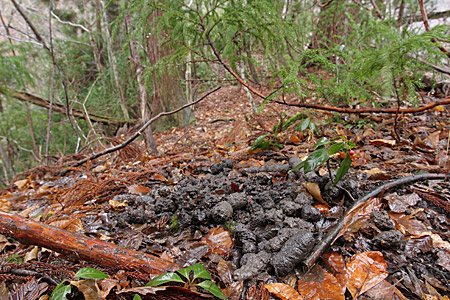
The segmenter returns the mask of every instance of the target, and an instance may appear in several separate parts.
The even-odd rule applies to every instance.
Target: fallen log
[[[16,215],[0,212],[0,233],[7,235],[24,244],[41,246],[75,259],[89,261],[103,266],[121,269],[138,271],[149,274],[158,274],[179,269],[174,263],[167,261],[156,256],[120,247],[111,243],[88,237],[24,218]]]

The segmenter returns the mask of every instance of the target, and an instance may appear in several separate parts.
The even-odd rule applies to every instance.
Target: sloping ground
[[[60,178],[58,168],[41,167],[33,170],[0,194],[1,210],[20,216],[62,229],[69,236],[58,246],[40,243],[39,238],[52,233],[47,226],[33,241],[20,237],[2,223],[0,227],[5,235],[0,237],[0,299],[46,299],[63,279],[71,280],[58,290],[61,299],[66,291],[68,299],[140,299],[197,299],[208,295],[223,296],[213,283],[217,284],[229,299],[270,299],[271,295],[286,299],[448,299],[450,275],[450,187],[449,180],[422,180],[415,183],[406,183],[370,199],[348,211],[355,201],[389,180],[423,172],[448,173],[449,106],[414,115],[402,115],[394,122],[394,116],[381,115],[363,116],[340,116],[268,104],[260,114],[254,114],[244,92],[237,87],[225,87],[195,108],[195,120],[192,126],[171,130],[155,135],[161,156],[144,156],[139,142],[126,147],[106,160],[98,159]],[[291,171],[310,151],[321,136],[332,138],[344,137],[355,143],[350,173],[336,187],[331,183],[328,167],[322,166],[315,172]],[[85,244],[100,245],[102,240],[123,248],[114,249],[124,255],[124,249],[165,259],[154,273],[147,270],[153,264],[123,264],[117,255],[117,264],[112,264],[93,246],[84,252],[74,246],[79,239]],[[334,243],[310,270],[304,269],[312,250],[341,219],[344,225]],[[293,125],[274,135],[273,126],[299,112],[303,112],[312,119],[319,130],[315,135],[309,129],[301,131]],[[170,287],[142,287],[162,269],[180,269],[193,265],[197,266],[191,270],[165,274],[167,280],[153,279],[152,283]],[[266,149],[250,149],[255,140],[265,133],[272,144]],[[96,272],[84,267],[92,267],[108,274],[110,278],[102,279]],[[338,153],[331,160],[332,170],[342,159]],[[394,125],[402,141],[394,140]],[[73,276],[80,269],[84,271],[77,280]]]

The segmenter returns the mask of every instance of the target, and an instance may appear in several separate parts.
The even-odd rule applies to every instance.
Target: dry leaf
[[[70,284],[76,287],[79,291],[83,293],[85,299],[94,300],[102,300],[102,298],[100,294],[100,290],[95,280],[91,279],[85,279],[87,280],[71,281],[70,280]]]
[[[26,253],[24,257],[24,263],[25,263],[32,260],[36,259],[38,251],[38,246],[34,246],[32,250]]]
[[[315,199],[324,205],[326,205],[327,207],[331,207],[330,206],[321,196],[321,192],[319,187],[317,183],[307,182],[303,182],[302,184]]]
[[[150,192],[150,188],[143,186],[135,184],[128,186],[128,192],[132,194],[138,195],[142,194],[146,194]]]
[[[128,206],[127,201],[119,201],[111,199],[111,200],[108,201],[108,202],[113,209],[118,209],[123,207],[127,207]]]
[[[394,140],[378,139],[374,139],[369,141],[372,145],[377,146],[379,146],[392,147],[396,145],[396,141]]]
[[[303,300],[304,298],[296,291],[293,288],[286,284],[282,283],[273,283],[265,285],[265,288],[271,293],[275,295],[279,298],[283,300]]]

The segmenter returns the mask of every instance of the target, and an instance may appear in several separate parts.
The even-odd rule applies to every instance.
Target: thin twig
[[[146,128],[152,124],[153,122],[157,120],[163,116],[170,115],[178,112],[188,107],[196,104],[203,100],[211,94],[215,92],[222,87],[218,87],[209,91],[203,96],[199,99],[193,102],[184,105],[174,110],[168,112],[164,112],[160,113],[146,122],[139,130],[121,144],[105,149],[88,157],[78,161],[68,167],[71,168],[77,167],[90,160],[92,160],[107,154],[114,152],[123,148],[129,144],[142,134]],[[67,169],[62,172],[62,176],[66,174],[69,170]]]
[[[428,31],[430,30],[428,21],[428,17],[425,10],[423,3],[423,0],[418,0],[422,17],[422,20],[426,31]],[[432,42],[436,43],[438,48],[443,52],[450,58],[450,52],[440,44],[439,43],[437,39],[433,38],[432,37]]]

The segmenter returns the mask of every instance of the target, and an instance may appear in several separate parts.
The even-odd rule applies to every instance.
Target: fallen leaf
[[[149,179],[154,180],[155,180],[163,182],[168,182],[168,179],[162,175],[160,174],[155,174]]]
[[[444,250],[442,250],[437,253],[438,259],[436,263],[441,266],[450,271],[450,250],[446,249]]]
[[[321,203],[329,208],[330,206],[321,196],[321,192],[318,184],[317,183],[309,182],[303,182],[302,184],[315,199]]]
[[[211,228],[206,236],[201,239],[201,241],[209,246],[211,252],[215,254],[221,255],[227,257],[231,254],[231,250],[233,246],[233,242],[230,231],[222,227],[217,228]]]
[[[365,293],[365,297],[366,295],[372,299],[380,299],[401,300],[408,300],[396,287],[385,280],[376,285]]]
[[[381,146],[392,147],[396,145],[396,141],[394,140],[378,139],[374,139],[369,141],[372,145],[377,146]]]
[[[389,274],[386,263],[381,252],[377,251],[370,251],[357,254],[351,257],[346,266],[346,274],[347,288],[350,292],[353,298],[354,299],[365,293],[365,292],[384,280]]]
[[[128,206],[127,201],[119,201],[111,199],[111,200],[108,201],[108,202],[113,209],[117,209],[119,208],[126,207]]]
[[[24,263],[25,263],[32,260],[36,259],[38,251],[38,246],[34,246],[32,250],[27,252],[24,257]]]
[[[414,216],[394,213],[393,212],[389,212],[389,216],[394,220],[396,227],[402,234],[406,236],[409,235],[418,236],[422,236],[424,232],[427,232],[431,230],[422,222],[413,218],[415,217]]]
[[[283,300],[303,300],[304,298],[296,291],[293,288],[286,284],[282,283],[273,283],[265,285],[265,288],[271,293]]]
[[[76,287],[82,293],[83,293],[85,299],[94,300],[102,300],[102,298],[100,294],[100,290],[96,282],[96,280],[92,279],[85,279],[87,280],[70,281],[70,284]]]
[[[137,195],[146,194],[150,192],[150,188],[143,186],[135,184],[128,186],[128,191],[129,193]]]
[[[322,269],[319,265],[315,265],[304,277],[299,279],[298,284],[298,291],[300,295],[306,299],[313,300],[331,299],[340,300],[345,300],[345,286],[341,286],[341,285],[337,278],[330,273]]]

